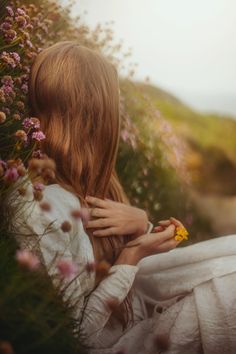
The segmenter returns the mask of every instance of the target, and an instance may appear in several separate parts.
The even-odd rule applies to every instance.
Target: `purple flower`
[[[36,118],[32,117],[34,118],[26,118],[24,119],[22,124],[25,129],[31,129],[29,128],[39,129],[40,127],[40,121]]]
[[[2,88],[5,94],[8,95],[14,92],[11,86],[7,85],[3,85]]]
[[[20,57],[18,53],[14,52],[10,52],[11,55],[15,61],[19,63],[20,61]]]
[[[21,75],[21,80],[24,81],[28,81],[29,77],[29,75],[28,74],[25,74]]]
[[[123,141],[127,142],[129,140],[130,136],[129,132],[125,129],[122,129],[120,134]]]
[[[15,19],[19,26],[23,28],[25,28],[27,24],[27,23],[26,19],[22,16],[17,16]]]
[[[32,139],[35,139],[36,141],[40,141],[45,139],[45,136],[43,132],[41,131],[36,131],[38,132],[33,132],[32,137]]]
[[[67,278],[68,280],[72,280],[78,273],[78,267],[76,263],[70,260],[65,260],[61,259],[57,264],[57,268],[60,274],[63,278]]]
[[[7,169],[5,173],[4,178],[6,182],[14,182],[18,179],[19,175],[16,168],[15,167],[11,167]]]
[[[5,30],[4,37],[5,38],[7,42],[10,42],[16,39],[17,34],[15,30],[10,29],[6,31]]]
[[[13,68],[15,68],[20,61],[20,55],[19,57],[18,53],[14,52],[9,52],[3,51],[1,57],[0,57],[5,63],[9,65]]]
[[[28,250],[18,250],[16,254],[16,259],[20,265],[24,267],[29,269],[29,270],[33,271],[39,268],[40,264],[39,258]]]
[[[7,30],[11,29],[12,25],[8,22],[3,22],[0,26],[1,29],[3,30]]]
[[[26,13],[23,9],[19,8],[17,8],[16,12],[18,15],[25,16],[26,14]]]
[[[28,85],[27,84],[23,84],[21,87],[22,90],[25,94],[28,93]]]
[[[35,158],[41,159],[43,156],[43,154],[41,150],[39,149],[37,150],[36,150],[32,153],[32,157]]]
[[[6,5],[6,9],[9,16],[13,17],[14,16],[14,12],[12,8],[13,7],[7,6]]]
[[[12,77],[8,75],[5,75],[2,79],[1,81],[2,83],[3,84],[11,86],[13,86],[13,82],[14,84]]]

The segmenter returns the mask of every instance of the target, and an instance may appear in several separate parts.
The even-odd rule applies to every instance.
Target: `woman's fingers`
[[[159,224],[163,226],[167,226],[171,224],[175,225],[176,227],[181,226],[179,227],[184,227],[182,223],[180,221],[173,217],[169,217],[171,218],[168,220],[163,220],[158,222]]]
[[[167,252],[175,248],[176,248],[176,247],[180,242],[181,241],[176,241],[176,240],[172,238],[172,239],[166,241],[159,245],[159,252]]]
[[[110,228],[99,230],[94,231],[93,234],[94,236],[99,237],[106,237],[114,235],[118,235],[117,229],[113,227],[110,227]]]
[[[89,196],[88,196],[85,198],[88,203],[93,205],[94,206],[102,208],[106,208],[109,202],[102,199],[97,198]]]
[[[87,222],[86,227],[87,228],[101,228],[114,226],[111,224],[113,224],[113,220],[111,219],[106,218],[102,218],[100,219],[92,220]]]
[[[171,221],[169,220],[162,220],[157,223],[161,225],[161,226],[165,226],[165,227],[170,225],[171,223]]]
[[[153,230],[156,232],[159,232],[164,231],[164,227],[162,226],[156,226],[156,228],[155,226]]]
[[[179,227],[184,227],[182,223],[178,220],[173,217],[171,217],[170,220],[176,227],[181,226]]]
[[[157,233],[158,237],[161,242],[161,243],[166,241],[174,237],[175,231],[175,226],[173,224],[169,224],[171,225],[167,226],[165,230]]]
[[[110,210],[106,209],[98,208],[90,208],[89,211],[91,217],[97,217],[101,218],[102,217],[106,217],[110,216]]]

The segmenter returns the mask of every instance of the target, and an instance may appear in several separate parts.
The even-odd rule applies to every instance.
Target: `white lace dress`
[[[55,183],[46,187],[43,201],[50,203],[53,209],[49,212],[42,211],[38,202],[26,202],[33,199],[31,184],[27,190],[27,195],[19,197],[16,204],[21,207],[15,220],[20,236],[18,237],[22,247],[38,249],[41,257],[51,276],[55,277],[57,272],[56,259],[60,258],[78,262],[81,270],[79,275],[67,289],[65,296],[76,306],[75,317],[80,318],[86,296],[90,293],[83,317],[81,329],[85,342],[91,347],[90,354],[114,354],[118,353],[135,354],[151,354],[162,353],[164,349],[166,354],[195,354],[199,353],[216,354],[236,354],[236,236],[232,235],[223,237],[174,250],[170,252],[146,258],[136,266],[128,265],[116,265],[111,267],[110,276],[103,280],[93,292],[95,276],[85,270],[85,264],[94,261],[93,250],[88,236],[85,232],[81,221],[76,220],[71,217],[71,210],[80,208],[79,199]],[[116,321],[112,321],[112,311],[107,305],[107,300],[116,299],[121,303],[132,287],[134,292],[133,306],[135,315],[135,322],[123,332],[121,327]],[[63,232],[60,227],[64,220],[71,221],[72,229],[68,232]],[[44,232],[50,223],[50,232]]]

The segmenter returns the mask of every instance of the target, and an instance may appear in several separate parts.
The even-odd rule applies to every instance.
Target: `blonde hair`
[[[46,135],[46,139],[42,146],[42,151],[55,160],[57,167],[56,182],[79,197],[81,205],[86,204],[85,197],[89,195],[101,198],[106,198],[125,203],[129,203],[116,174],[115,167],[118,148],[120,128],[119,95],[119,81],[116,69],[107,59],[98,52],[70,41],[64,41],[55,44],[41,52],[36,58],[31,69],[29,88],[29,102],[32,115],[40,119],[42,129]],[[88,232],[94,251],[95,258],[98,262],[103,258],[113,265],[125,244],[129,240],[128,236],[119,237],[115,236],[103,238],[95,238]],[[128,322],[128,312],[132,312],[129,297],[122,303],[126,310],[122,316],[124,324]]]

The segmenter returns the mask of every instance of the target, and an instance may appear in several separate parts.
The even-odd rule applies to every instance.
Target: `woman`
[[[80,320],[80,334],[92,353],[113,353],[124,352],[130,354],[158,353],[165,349],[167,353],[236,353],[236,295],[234,290],[236,275],[236,244],[234,235],[164,253],[176,247],[179,242],[175,240],[175,229],[182,224],[174,219],[166,220],[152,232],[145,212],[130,206],[115,172],[115,166],[119,137],[120,122],[119,111],[119,86],[117,73],[113,65],[97,52],[69,41],[58,43],[42,51],[35,60],[31,70],[29,94],[31,114],[39,118],[46,137],[42,149],[57,165],[56,182],[45,187],[43,203],[51,205],[51,212],[44,212],[37,201],[23,207],[17,221],[18,232],[24,234],[19,240],[23,247],[36,249],[51,276],[55,281],[58,271],[57,260],[72,261],[79,266],[79,274],[68,284],[64,295],[74,306],[74,316]],[[111,265],[107,275],[101,278],[92,271],[94,263],[105,259]],[[90,205],[92,219],[85,225],[76,216],[81,207]],[[33,199],[34,186],[29,184],[26,195],[18,197],[22,202]]]

